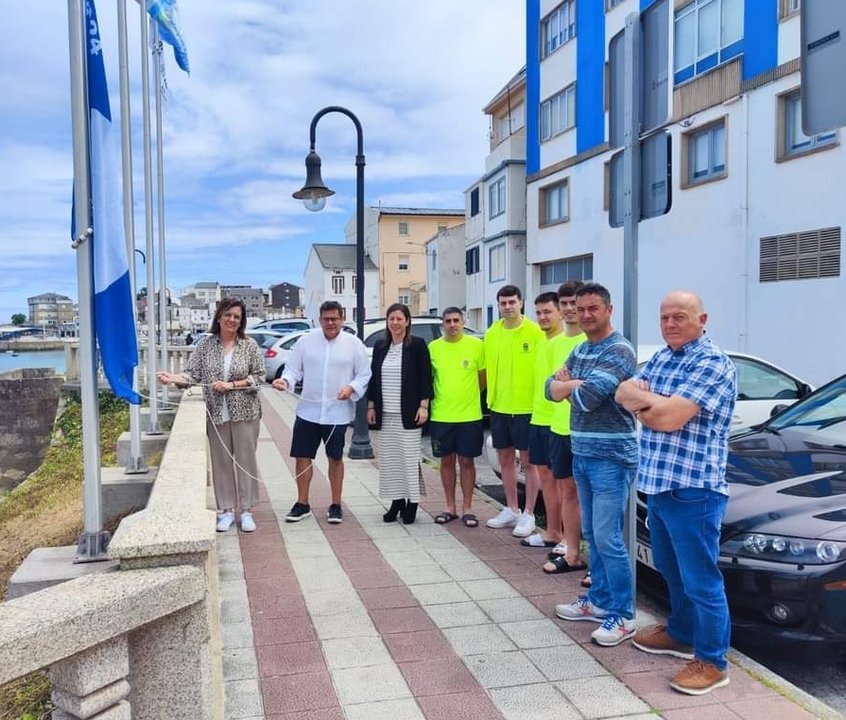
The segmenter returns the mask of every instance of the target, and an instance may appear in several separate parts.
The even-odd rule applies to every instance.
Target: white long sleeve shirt
[[[305,420],[324,425],[338,425],[350,423],[354,419],[356,401],[365,396],[371,373],[370,362],[367,357],[364,344],[354,335],[341,331],[333,340],[327,340],[321,327],[306,334],[295,344],[282,375],[292,391],[298,381],[303,380],[302,394],[297,409],[297,415]],[[342,401],[337,398],[339,392],[346,385],[352,386],[353,392],[350,400]]]

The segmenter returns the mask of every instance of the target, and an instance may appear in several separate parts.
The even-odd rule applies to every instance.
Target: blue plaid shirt
[[[636,376],[647,381],[652,392],[668,397],[675,395],[687,399],[699,406],[700,410],[684,427],[674,432],[658,431],[642,426],[639,443],[638,489],[645,494],[655,494],[681,488],[706,488],[725,495],[730,493],[725,479],[729,434],[736,396],[736,370],[729,357],[704,334],[676,351],[666,347],[657,352]]]

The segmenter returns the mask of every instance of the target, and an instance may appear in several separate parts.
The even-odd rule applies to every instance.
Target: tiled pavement
[[[346,461],[343,525],[325,524],[329,498],[325,459],[318,457],[310,498],[315,517],[296,523],[284,523],[284,515],[296,499],[292,465],[288,455],[294,403],[291,396],[264,390],[264,414],[258,461],[264,482],[264,500],[254,512],[259,529],[253,534],[219,534],[226,720],[244,719],[363,720],[426,718],[430,720],[627,718],[788,720],[826,716],[825,709],[798,693],[778,694],[769,678],[760,679],[732,663],[730,685],[700,698],[674,693],[667,684],[682,661],[643,654],[626,643],[613,649],[590,644],[594,623],[568,623],[554,619],[554,604],[577,596],[579,575],[544,576],[540,569],[545,552],[521,547],[508,531],[492,531],[482,526],[497,510],[478,498],[473,502],[481,527],[469,530],[456,521],[442,527],[431,518],[444,507],[437,473],[425,470],[428,493],[415,524],[382,523],[384,507],[376,495],[377,470],[370,461]],[[655,619],[640,607],[637,621],[646,624]]]

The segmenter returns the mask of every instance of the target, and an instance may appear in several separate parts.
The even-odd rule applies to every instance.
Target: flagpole
[[[100,485],[99,427],[93,292],[93,255],[90,207],[89,146],[89,105],[87,96],[86,31],[84,0],[68,0],[70,76],[74,182],[74,226],[77,231],[72,243],[77,252],[77,277],[78,281],[80,398],[82,407],[83,483],[84,530],[78,539],[75,562],[105,560],[109,534],[102,531],[102,511]]]
[[[151,129],[149,89],[149,76],[147,11],[144,2],[140,2],[140,29],[142,52],[142,99],[145,197],[146,262],[147,291],[146,304],[147,334],[147,383],[149,403],[149,426],[147,430],[148,434],[161,434],[158,413],[158,399],[156,389],[155,297],[154,253],[153,238],[153,208]]]
[[[131,135],[131,120],[129,87],[126,0],[117,0],[118,40],[120,80],[120,103],[124,226],[126,237],[127,254],[132,302],[133,326],[137,332],[136,303],[135,240]],[[130,450],[125,473],[130,474],[142,474],[148,471],[143,458],[141,449],[140,406],[130,402]],[[133,371],[133,389],[139,390],[138,371],[137,365]]]
[[[161,85],[163,44],[160,38],[158,24],[153,22],[153,40],[155,91],[156,133],[157,202],[159,263],[159,324],[161,336],[160,341],[160,367],[164,370],[168,370],[168,350],[167,333],[168,329],[167,314],[166,256],[165,247],[165,225],[163,161],[162,112],[162,89]],[[162,385],[162,400],[166,403],[169,399],[167,385]]]

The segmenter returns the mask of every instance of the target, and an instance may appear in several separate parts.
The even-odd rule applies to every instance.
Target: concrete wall
[[[39,467],[49,447],[59,402],[59,395],[63,380],[52,368],[14,370],[0,375],[0,489],[12,489]]]

